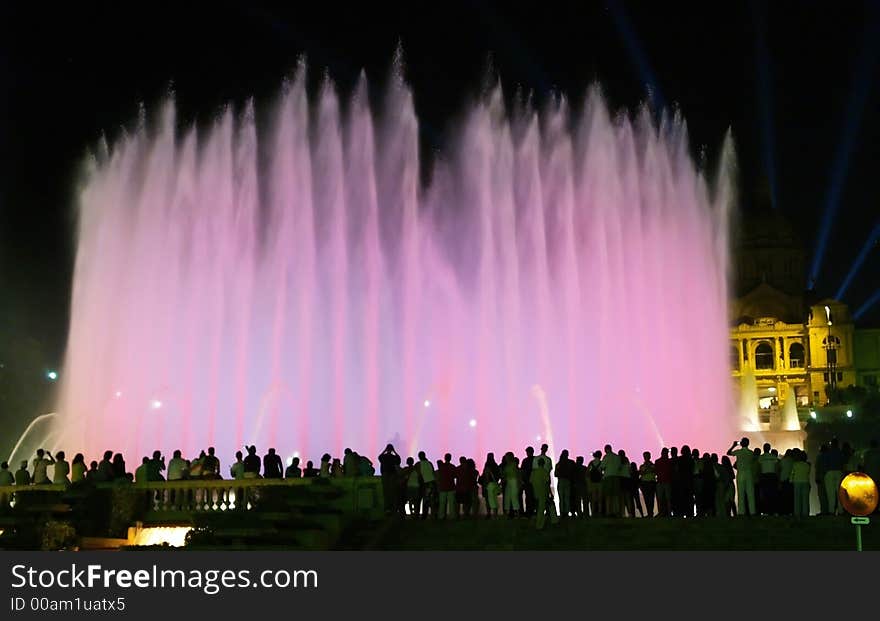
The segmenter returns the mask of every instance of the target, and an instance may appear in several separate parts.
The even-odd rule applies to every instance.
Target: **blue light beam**
[[[761,130],[762,157],[765,171],[770,190],[771,205],[774,210],[778,208],[778,200],[773,126],[772,121],[772,83],[770,75],[770,64],[766,36],[767,27],[762,8],[753,0],[751,6],[756,30],[755,41],[755,61],[758,80],[758,87],[756,91]]]
[[[869,298],[857,309],[853,315],[853,319],[857,321],[875,304],[880,300],[880,289],[879,289]]]
[[[836,152],[830,185],[825,200],[825,205],[808,280],[808,288],[813,289],[817,280],[827,246],[834,219],[839,207],[840,197],[849,167],[849,161],[853,151],[865,106],[875,74],[880,46],[880,20],[875,10],[869,29],[865,33],[865,48],[855,75],[855,89],[846,109],[844,130]]]
[[[666,106],[665,99],[662,94],[656,76],[623,8],[617,0],[609,0],[607,7],[631,59],[634,63],[640,79],[647,89],[649,103],[656,116],[660,116]]]
[[[835,300],[842,300],[843,296],[857,273],[874,247],[880,240],[880,220],[878,220],[863,246],[857,256],[840,286],[835,296]]]

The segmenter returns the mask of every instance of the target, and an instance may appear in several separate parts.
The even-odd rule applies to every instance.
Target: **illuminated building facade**
[[[730,351],[732,372],[738,391],[757,391],[756,399],[741,393],[743,407],[752,408],[757,403],[758,421],[763,428],[777,426],[789,400],[793,399],[802,421],[808,416],[810,409],[827,405],[830,390],[855,385],[872,374],[859,374],[856,363],[856,333],[847,305],[832,299],[808,301],[809,294],[804,292],[804,256],[802,248],[788,223],[780,215],[768,214],[757,220],[747,220],[740,231],[734,254],[736,275],[735,294],[731,301]],[[859,341],[862,350],[869,349],[866,338]],[[880,359],[875,364],[880,370]]]

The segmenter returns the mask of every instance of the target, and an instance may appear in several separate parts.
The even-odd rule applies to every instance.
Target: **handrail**
[[[381,505],[381,478],[377,476],[358,477],[329,477],[277,479],[254,478],[232,479],[195,479],[130,483],[126,481],[106,482],[85,485],[47,484],[20,486],[0,486],[0,506],[21,495],[42,492],[54,492],[60,495],[69,490],[129,490],[142,494],[149,512],[249,510],[258,506],[263,495],[270,488],[301,489],[306,497],[320,490],[336,490],[341,493],[337,501],[313,496],[316,504],[332,505],[344,511],[374,510]],[[368,492],[368,498],[363,503],[360,497],[363,491]]]
[[[102,482],[90,484],[90,486],[99,489],[115,489],[120,488],[165,490],[166,489],[180,489],[242,487],[269,487],[278,486],[282,487],[307,486],[315,484],[345,485],[349,483],[370,484],[380,485],[381,480],[380,476],[362,476],[358,477],[329,477],[269,479],[263,478],[221,479],[188,479],[167,481],[133,482],[121,481]],[[28,492],[33,491],[63,491],[81,484],[52,484],[0,486],[0,493]]]

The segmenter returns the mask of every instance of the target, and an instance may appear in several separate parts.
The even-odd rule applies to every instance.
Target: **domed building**
[[[732,323],[730,339],[732,374],[742,393],[744,415],[760,429],[796,429],[797,408],[802,408],[801,419],[813,408],[828,404],[830,390],[856,384],[856,372],[854,361],[854,327],[846,305],[834,299],[812,300],[805,290],[805,261],[801,242],[788,222],[778,213],[765,213],[759,217],[745,218],[735,238],[733,258],[734,281],[730,312]]]

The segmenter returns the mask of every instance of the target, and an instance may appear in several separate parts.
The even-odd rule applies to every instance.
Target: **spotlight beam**
[[[649,101],[653,111],[658,116],[667,107],[654,72],[637,36],[619,0],[610,0],[607,5],[614,23],[631,59],[635,65],[640,79],[647,88]]]
[[[880,288],[874,292],[874,294],[869,298],[857,309],[853,315],[853,319],[857,321],[875,304],[880,300]]]
[[[880,239],[880,220],[878,220],[874,227],[850,268],[846,276],[842,282],[835,296],[835,299],[841,300],[852,281],[855,276],[864,263],[868,255]]]
[[[849,166],[849,162],[858,136],[861,120],[875,74],[880,46],[880,16],[875,9],[869,29],[865,33],[865,46],[855,76],[854,92],[848,103],[846,112],[844,130],[835,155],[831,181],[825,200],[825,205],[808,280],[808,287],[812,289],[818,277],[839,203]]]
[[[751,5],[756,32],[755,39],[755,60],[758,79],[758,87],[756,91],[761,130],[762,155],[764,162],[765,173],[769,184],[771,203],[774,210],[778,208],[778,203],[773,125],[772,124],[772,82],[770,76],[770,63],[766,40],[766,33],[767,27],[765,17],[761,8],[755,0],[752,0]]]

